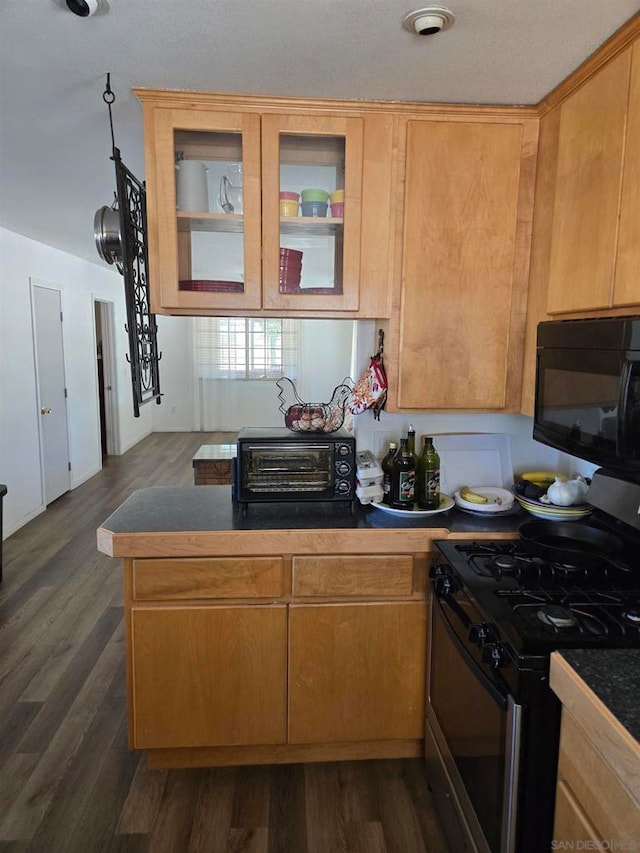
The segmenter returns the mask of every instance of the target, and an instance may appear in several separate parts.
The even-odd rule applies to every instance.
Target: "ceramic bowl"
[[[311,188],[301,190],[301,202],[316,202],[327,203],[329,200],[329,194],[326,190]]]
[[[302,201],[301,206],[301,210],[302,216],[309,217],[315,217],[326,218],[328,206],[327,202],[306,201]]]

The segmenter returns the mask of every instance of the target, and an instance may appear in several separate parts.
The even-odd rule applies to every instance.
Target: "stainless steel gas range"
[[[601,469],[594,476],[590,496],[597,509],[588,522],[525,522],[519,540],[437,541],[432,577],[427,716],[427,770],[452,850],[498,853],[540,853],[551,848],[561,706],[549,687],[550,652],[565,648],[640,648],[640,483],[626,481]]]

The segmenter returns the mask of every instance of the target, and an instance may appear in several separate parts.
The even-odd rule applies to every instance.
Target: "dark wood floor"
[[[121,457],[109,457],[102,472],[58,501],[4,542],[4,581],[0,591],[0,852],[63,853],[196,851],[241,853],[442,853],[447,850],[419,760],[375,761],[149,772],[143,753],[130,753],[126,745],[124,649],[120,563],[96,552],[95,530],[134,489],[153,485],[189,485],[192,481],[191,458],[201,444],[226,442],[225,433],[155,433]]]

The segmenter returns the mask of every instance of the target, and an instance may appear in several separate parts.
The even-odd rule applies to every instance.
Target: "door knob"
[[[107,385],[106,388],[107,391],[111,391],[112,390],[112,386],[111,385]]]
[[[41,414],[45,415],[48,414],[52,413],[52,409],[49,407],[42,407],[41,410]]]

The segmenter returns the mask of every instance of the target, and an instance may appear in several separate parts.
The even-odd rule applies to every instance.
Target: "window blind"
[[[196,378],[248,380],[274,380],[284,375],[296,379],[298,372],[298,340],[299,336],[298,321],[290,319],[224,317],[218,318],[196,317],[193,322],[194,369]]]

